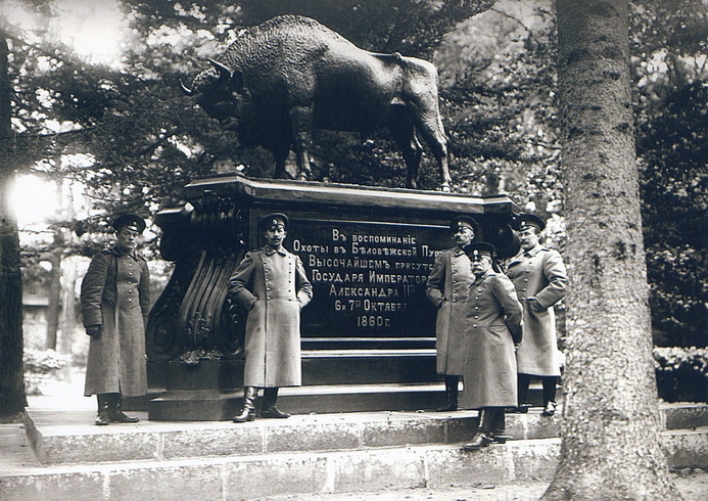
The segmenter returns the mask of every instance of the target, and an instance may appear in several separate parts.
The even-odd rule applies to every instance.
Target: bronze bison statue
[[[300,16],[286,15],[276,17],[245,31],[219,56],[210,60],[212,67],[197,74],[190,87],[182,84],[183,92],[193,97],[209,116],[219,121],[222,127],[236,132],[240,144],[245,147],[260,145],[271,151],[275,159],[275,178],[286,177],[285,162],[291,150],[295,152],[300,177],[305,180],[311,176],[308,150],[313,129],[355,132],[365,134],[386,127],[402,152],[407,168],[406,187],[415,188],[422,150],[417,133],[426,141],[439,166],[443,190],[449,191],[450,180],[447,155],[447,143],[438,107],[437,70],[427,61],[398,54],[379,54],[360,49],[343,37],[312,19]]]

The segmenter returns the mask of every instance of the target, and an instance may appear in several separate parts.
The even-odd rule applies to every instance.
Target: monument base
[[[459,194],[307,182],[247,179],[237,175],[222,175],[192,181],[184,190],[185,206],[165,209],[156,216],[155,223],[162,228],[161,251],[166,260],[175,261],[175,271],[151,313],[146,336],[149,360],[155,361],[173,359],[189,349],[194,353],[219,353],[230,359],[244,352],[247,313],[228,296],[227,282],[247,251],[263,247],[261,219],[274,212],[285,212],[289,219],[286,248],[299,257],[312,284],[313,298],[299,317],[302,343],[302,387],[281,389],[278,405],[290,413],[312,413],[431,409],[444,405],[444,378],[436,372],[435,339],[437,310],[426,297],[426,284],[437,256],[453,245],[448,222],[460,214],[472,215],[479,224],[476,240],[493,243],[501,257],[513,255],[514,238],[509,222],[516,208],[507,196],[477,197]],[[148,402],[149,419],[172,420],[217,420],[230,418],[241,407],[243,366],[227,362],[203,362],[190,369],[168,361],[166,392]]]
[[[165,380],[167,384],[166,391],[148,402],[147,408],[149,420],[166,421],[206,421],[231,419],[238,411],[242,403],[243,367],[243,360],[202,360],[198,364],[188,365],[178,361],[172,361],[161,364],[166,373]]]
[[[302,387],[282,388],[279,393],[278,406],[289,412],[297,414],[319,413],[433,409],[442,406],[444,398],[444,383],[435,370],[435,351],[428,349],[413,350],[324,350],[302,351]],[[154,364],[154,372],[159,368],[164,372],[158,379],[167,381],[168,387],[161,391],[152,388],[151,398],[143,409],[148,411],[149,420],[170,421],[194,420],[199,421],[231,419],[241,408],[243,401],[243,360],[207,360],[191,367],[175,361]]]

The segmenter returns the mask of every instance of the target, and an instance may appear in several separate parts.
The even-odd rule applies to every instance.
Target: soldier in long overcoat
[[[493,268],[494,247],[487,243],[476,243],[468,247],[474,280],[471,285],[465,308],[467,351],[462,402],[464,407],[480,410],[478,430],[471,442],[463,446],[467,450],[476,450],[494,441],[501,443],[506,442],[504,408],[515,406],[517,401],[517,375],[515,347],[521,340],[523,311],[514,287],[508,277]]]
[[[470,284],[473,278],[469,260],[463,249],[473,241],[479,225],[473,218],[466,216],[457,216],[450,221],[450,228],[456,246],[443,251],[436,256],[433,269],[428,277],[426,287],[426,296],[437,309],[436,326],[436,373],[445,375],[446,405],[437,411],[453,411],[458,409],[458,389],[460,376],[463,372],[465,363],[464,308]]]
[[[309,303],[312,297],[312,287],[299,257],[287,251],[282,245],[287,235],[288,218],[283,214],[272,214],[262,219],[260,226],[267,243],[261,248],[247,253],[228,282],[229,296],[248,311],[245,339],[244,406],[240,414],[234,418],[234,422],[252,421],[255,417],[254,402],[259,388],[264,388],[264,397],[261,409],[261,417],[274,418],[286,418],[291,415],[281,411],[275,406],[279,387],[288,386],[301,386],[300,310]]]
[[[146,260],[136,252],[138,238],[146,226],[144,219],[132,214],[123,214],[112,222],[117,235],[117,242],[110,248],[101,251],[93,257],[81,286],[81,299],[83,323],[90,340],[86,374],[85,396],[97,395],[98,405],[97,425],[106,425],[112,422],[137,422],[139,418],[127,416],[121,409],[122,396],[141,396],[147,394],[147,374],[145,344],[145,330],[150,306],[149,289],[149,272]]]
[[[522,214],[516,217],[515,225],[519,232],[521,251],[507,264],[506,273],[514,284],[519,298],[524,307],[524,338],[517,352],[517,360],[519,376],[519,409],[522,413],[530,407],[526,402],[531,376],[538,377],[542,380],[543,392],[543,416],[552,416],[556,409],[555,397],[561,362],[558,347],[554,306],[565,297],[567,286],[567,272],[561,256],[558,252],[540,244],[540,235],[545,227],[545,222],[540,218],[532,214]]]

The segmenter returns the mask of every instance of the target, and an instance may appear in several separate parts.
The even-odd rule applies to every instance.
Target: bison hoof
[[[441,186],[441,191],[443,192],[450,193],[451,191],[450,185],[446,183]]]

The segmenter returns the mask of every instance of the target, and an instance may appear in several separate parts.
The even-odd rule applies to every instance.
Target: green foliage
[[[454,36],[454,50],[438,51],[445,123],[450,139],[452,179],[460,191],[484,195],[506,192],[525,210],[532,210],[546,216],[561,209],[562,191],[554,95],[556,87],[555,65],[556,47],[554,18],[539,5],[525,15],[536,19],[534,30],[528,30],[520,18],[494,11],[489,11],[460,25]]]
[[[638,148],[643,159],[642,180],[643,211],[649,280],[651,287],[651,303],[654,329],[663,336],[656,342],[684,346],[708,346],[708,334],[705,327],[708,322],[708,220],[708,173],[705,160],[708,156],[708,130],[706,125],[708,90],[703,82],[695,82],[668,94],[662,107],[657,109],[652,121],[645,124],[639,131]]]
[[[434,0],[279,0],[248,0],[241,3],[241,18],[244,24],[257,24],[277,15],[295,14],[313,17],[362,48],[383,53],[399,52],[409,56],[430,57],[445,35],[457,23],[489,8],[495,2],[487,0],[458,0],[441,2]]]
[[[26,395],[43,395],[43,386],[49,379],[57,377],[58,372],[71,361],[71,356],[61,354],[53,350],[43,350],[25,349],[23,353],[25,388]]]
[[[656,343],[663,346],[708,346],[708,317],[708,264],[706,251],[708,220],[705,216],[708,208],[708,177],[705,158],[708,151],[708,133],[706,129],[708,72],[705,58],[708,40],[708,6],[700,0],[638,0],[633,3],[631,35],[637,141],[643,202],[642,210],[653,326]]]
[[[708,402],[708,349],[693,347],[687,348],[673,347],[669,348],[655,348],[653,352],[659,395],[662,399],[668,402]]]
[[[54,373],[66,366],[71,361],[69,355],[60,354],[54,350],[43,350],[25,349],[23,358],[24,368],[27,373],[38,374],[49,374]]]

